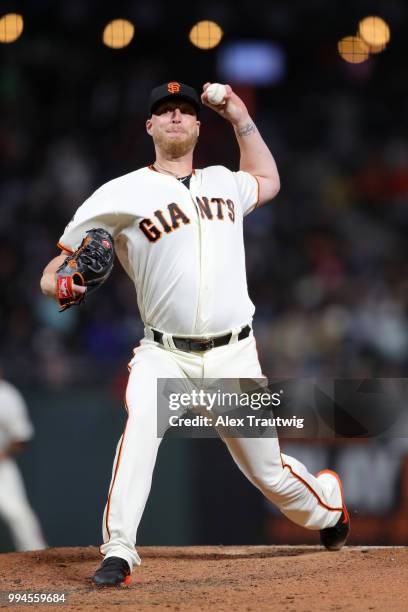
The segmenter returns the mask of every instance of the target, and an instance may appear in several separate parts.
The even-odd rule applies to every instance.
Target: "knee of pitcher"
[[[278,496],[282,487],[281,478],[276,475],[272,477],[267,475],[254,475],[252,479],[253,484],[267,497],[272,494]]]

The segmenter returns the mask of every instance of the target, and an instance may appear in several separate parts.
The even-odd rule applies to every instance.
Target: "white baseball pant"
[[[130,371],[126,394],[126,403],[128,414],[125,430],[119,441],[114,462],[108,500],[105,508],[103,522],[103,534],[104,544],[99,548],[102,555],[121,557],[127,561],[131,569],[142,562],[135,548],[137,531],[150,491],[153,471],[161,438],[157,438],[157,378],[190,378],[195,379],[246,378],[263,379],[254,338],[252,332],[248,338],[201,353],[192,353],[166,348],[148,338],[144,338],[134,352],[134,356],[129,365]],[[236,464],[253,484],[293,522],[309,529],[316,530],[334,526],[340,518],[342,509],[341,492],[335,479],[317,478],[308,472],[305,466],[294,458],[280,453],[278,438],[224,438],[223,439]]]
[[[42,534],[38,520],[28,501],[22,477],[20,472],[15,462],[11,458],[6,458],[0,461],[0,515],[9,527],[15,546],[18,551],[25,551],[43,549],[47,546]]]

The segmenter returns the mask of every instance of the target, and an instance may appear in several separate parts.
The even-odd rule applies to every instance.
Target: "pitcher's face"
[[[198,139],[200,125],[194,108],[189,102],[181,100],[169,100],[160,104],[146,123],[147,132],[152,136],[155,146],[167,154],[174,158],[181,157],[193,151]]]

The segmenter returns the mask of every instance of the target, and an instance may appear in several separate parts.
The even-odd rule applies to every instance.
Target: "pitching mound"
[[[180,610],[245,611],[284,610],[295,612],[341,610],[353,611],[372,610],[408,610],[408,548],[394,548],[347,547],[338,553],[327,552],[319,547],[310,546],[293,547],[260,546],[254,547],[201,547],[171,548],[159,547],[139,548],[144,563],[134,571],[130,587],[106,588],[99,589],[91,585],[90,577],[102,560],[96,548],[63,548],[27,553],[11,553],[0,555],[0,607],[10,607],[8,593],[29,594],[65,593],[65,603],[57,606],[70,610]],[[32,603],[19,602],[14,608],[19,610],[43,607]]]

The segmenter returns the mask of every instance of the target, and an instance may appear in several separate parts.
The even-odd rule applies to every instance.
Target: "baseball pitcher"
[[[63,252],[48,264],[41,279],[42,292],[55,299],[62,309],[76,305],[108,278],[112,265],[114,252],[135,286],[139,310],[145,326],[145,336],[134,350],[126,393],[127,424],[117,447],[108,497],[103,518],[103,544],[100,549],[105,558],[92,581],[99,586],[128,584],[134,567],[141,562],[135,546],[138,528],[150,490],[152,475],[161,438],[157,437],[157,378],[262,378],[252,327],[254,308],[247,291],[243,234],[243,219],[258,207],[272,200],[279,191],[280,183],[275,161],[242,101],[229,86],[205,84],[200,98],[193,88],[178,82],[169,82],[154,88],[150,96],[146,129],[153,142],[156,157],[153,163],[103,185],[80,206],[58,242]],[[328,469],[314,477],[298,460],[281,453],[278,438],[225,438],[223,439],[237,465],[252,483],[294,523],[319,532],[322,544],[331,550],[338,550],[345,543],[349,530],[349,521],[339,477]],[[211,108],[232,125],[240,151],[239,172],[217,165],[199,169],[193,167],[193,153],[199,137],[201,103]]]

